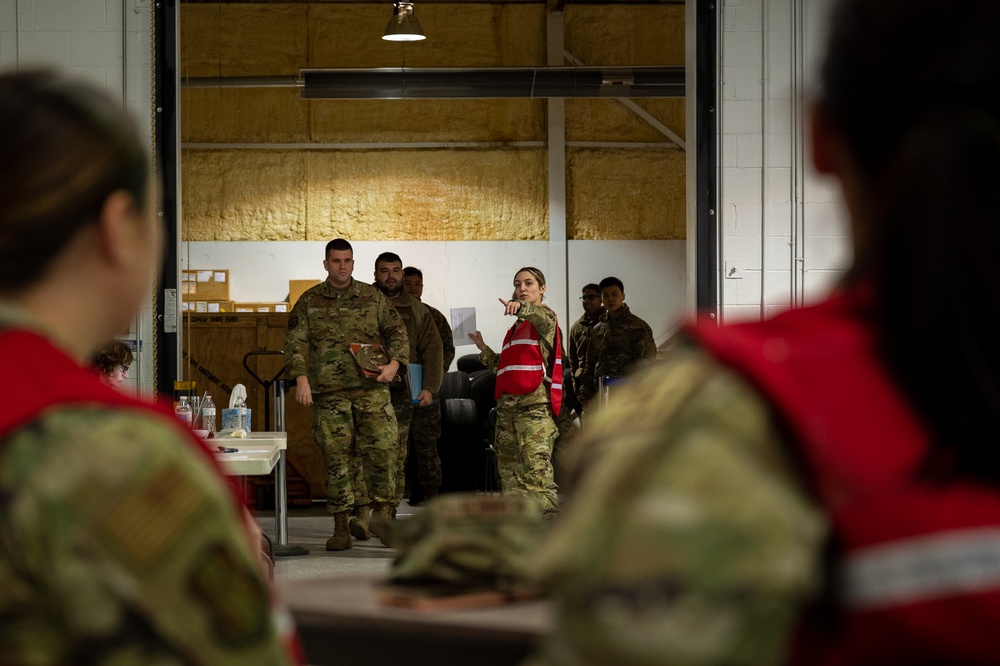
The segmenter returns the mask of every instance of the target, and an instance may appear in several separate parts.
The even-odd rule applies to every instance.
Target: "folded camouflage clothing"
[[[529,596],[535,592],[525,574],[527,562],[540,544],[546,527],[536,503],[528,498],[516,496],[487,496],[471,494],[449,494],[434,499],[420,512],[411,519],[398,522],[397,555],[390,575],[391,583],[418,586],[429,595],[439,596],[490,591],[518,597]]]

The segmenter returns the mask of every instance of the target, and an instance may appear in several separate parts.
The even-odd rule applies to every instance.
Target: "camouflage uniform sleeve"
[[[534,326],[539,337],[543,358],[550,359],[554,348],[556,322],[555,312],[546,306],[535,306],[521,300],[521,307],[517,314],[517,320],[526,320]]]
[[[390,359],[397,360],[403,370],[409,362],[409,343],[404,323],[398,313],[389,300],[380,294],[376,295],[379,300],[378,311],[378,324],[381,339],[386,348]]]
[[[480,353],[478,358],[480,362],[487,366],[492,372],[497,373],[499,356],[489,346]]]
[[[63,409],[9,436],[0,478],[4,505],[0,543],[19,545],[0,556],[0,577],[7,592],[0,594],[0,614],[6,627],[0,634],[0,663],[60,664],[86,662],[100,666],[125,663],[230,665],[288,663],[272,611],[267,584],[231,495],[211,467],[183,441],[169,422],[136,413],[89,409]]]
[[[769,407],[742,379],[722,369],[700,353],[680,353],[670,363],[639,376],[613,394],[607,409],[591,419],[578,442],[589,470],[573,494],[573,504],[563,513],[536,561],[538,576],[553,591],[555,628],[532,663],[553,666],[611,664],[783,664],[789,637],[804,604],[817,593],[821,576],[821,552],[828,530],[826,519],[801,486],[786,456]]]
[[[448,319],[440,312],[435,309],[431,308],[431,312],[441,338],[443,351],[443,360],[442,365],[444,373],[448,371],[456,355],[456,349],[451,328]]]
[[[568,363],[568,367],[571,373],[575,375],[580,365],[580,357],[579,353],[580,341],[580,330],[583,326],[578,322],[572,325],[569,332],[567,349],[568,353],[567,357]]]
[[[635,333],[636,337],[633,343],[634,347],[637,351],[635,364],[632,371],[639,371],[649,366],[656,358],[657,351],[651,328],[646,322],[641,321],[642,326],[636,328]]]
[[[422,388],[430,391],[435,398],[438,394],[443,374],[443,364],[442,360],[443,350],[441,338],[431,316],[425,316],[422,321],[418,348],[423,368],[423,384]]]
[[[596,361],[601,344],[600,336],[602,332],[599,328],[602,324],[595,324],[590,330],[588,344],[580,362],[580,366],[576,373],[576,389],[578,398],[583,402],[589,402],[594,396],[597,390]]]
[[[301,375],[308,375],[309,329],[307,299],[307,295],[303,295],[297,301],[288,317],[288,322],[284,342],[284,353],[287,366],[287,376],[293,379]]]

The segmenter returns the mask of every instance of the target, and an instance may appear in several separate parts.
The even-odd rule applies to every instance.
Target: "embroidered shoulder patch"
[[[269,626],[269,602],[262,580],[244,563],[239,561],[225,544],[217,543],[206,548],[196,560],[196,566],[190,572],[187,584],[188,592],[203,605],[212,624],[214,634],[222,643],[232,646],[242,646],[258,641],[265,636]]]

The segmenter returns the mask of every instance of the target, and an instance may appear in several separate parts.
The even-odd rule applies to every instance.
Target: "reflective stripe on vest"
[[[902,540],[857,551],[847,557],[842,569],[844,577],[844,599],[850,606],[861,608],[913,603],[923,600],[963,594],[976,589],[1000,588],[1000,526],[968,530],[957,530],[918,538]]]

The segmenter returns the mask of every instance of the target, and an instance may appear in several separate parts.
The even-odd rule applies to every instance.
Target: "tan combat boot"
[[[365,505],[358,505],[354,507],[353,516],[350,518],[349,527],[351,535],[357,540],[362,541],[368,540],[372,538],[372,534],[369,530],[370,505]]]
[[[326,551],[340,551],[352,548],[352,540],[349,528],[349,523],[350,511],[343,511],[334,514],[335,522],[335,529],[334,534],[326,541]]]
[[[388,547],[392,547],[392,529],[393,511],[394,507],[389,503],[374,503],[370,526],[371,533],[378,537],[382,544]]]

